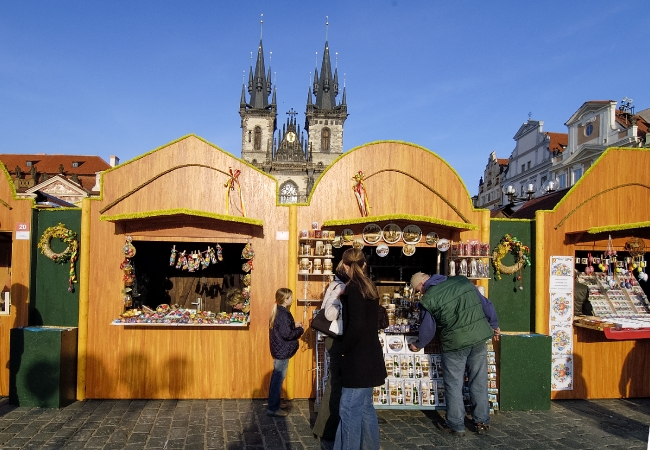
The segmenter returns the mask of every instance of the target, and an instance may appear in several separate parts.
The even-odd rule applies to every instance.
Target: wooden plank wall
[[[10,178],[4,167],[0,165],[0,200],[7,204],[0,204],[0,232],[7,232],[13,241],[11,246],[12,254],[11,264],[9,268],[11,279],[10,293],[11,299],[10,315],[0,315],[0,396],[5,397],[9,396],[9,363],[10,341],[10,329],[28,325],[28,312],[29,304],[31,243],[34,239],[38,240],[39,236],[33,235],[34,230],[30,230],[31,240],[15,240],[15,234],[16,222],[24,222],[30,224],[31,229],[32,217],[32,209],[33,201],[15,198],[13,192]],[[7,268],[2,266],[2,277],[7,275]]]
[[[277,181],[228,154],[192,135],[109,171],[103,175],[103,199],[92,203],[90,276],[87,381],[86,393],[89,398],[260,398],[267,396],[272,364],[268,343],[268,321],[276,290],[287,283],[287,241],[276,241],[276,231],[287,231],[288,208],[276,206]],[[245,242],[249,236],[255,253],[251,292],[251,322],[249,329],[215,328],[130,328],[110,325],[122,311],[122,273],[119,268],[123,255],[121,251],[127,233],[133,236],[136,249],[138,240],[168,240],[214,242]],[[229,167],[241,170],[240,180],[248,218],[263,219],[263,227],[198,217],[142,219],[117,223],[100,221],[100,209],[144,182],[172,168],[187,164],[199,164],[227,171]],[[106,212],[111,215],[183,208],[225,215],[225,175],[209,168],[195,166],[179,168],[163,175]],[[296,392],[306,397],[308,393]]]
[[[607,248],[607,237],[574,244],[569,234],[597,227],[646,222],[650,221],[648,202],[650,191],[650,152],[646,149],[626,149],[608,149],[557,207],[553,212],[544,214],[542,230],[537,231],[544,233],[544,257],[538,258],[537,269],[549,273],[549,256],[554,255],[574,256],[576,251],[592,251],[598,254]],[[560,391],[551,393],[553,399],[576,398],[599,398],[646,397],[650,395],[650,340],[626,341],[609,341],[603,338],[602,333],[583,329],[574,329],[574,365],[575,385],[573,391]],[[548,277],[544,276],[545,283],[543,300],[546,331],[548,334],[549,301],[548,294]],[[635,230],[631,229],[626,233],[618,233],[613,246],[621,251],[627,238],[635,236]]]

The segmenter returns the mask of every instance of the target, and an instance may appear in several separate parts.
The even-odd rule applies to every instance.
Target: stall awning
[[[637,222],[633,223],[627,223],[596,227],[592,227],[585,230],[575,231],[566,233],[566,239],[567,243],[572,244],[583,242],[606,240],[611,236],[613,238],[623,237],[628,237],[632,234],[636,237],[650,239],[650,222]]]
[[[451,221],[444,220],[433,217],[403,214],[393,214],[389,215],[370,216],[358,218],[334,220],[328,220],[323,222],[323,227],[329,227],[354,225],[386,221],[407,221],[410,223],[423,223],[432,224],[442,228],[458,230],[475,230],[480,229],[478,225],[468,223]]]
[[[206,218],[222,221],[229,222],[239,223],[263,227],[263,221],[259,219],[230,215],[212,213],[204,211],[184,209],[171,209],[169,210],[141,211],[136,213],[130,213],[111,215],[101,215],[100,220],[113,222],[152,219],[160,217],[177,216],[186,216]]]

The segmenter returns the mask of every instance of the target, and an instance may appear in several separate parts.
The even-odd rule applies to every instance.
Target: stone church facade
[[[299,203],[306,202],[317,178],[343,152],[343,128],[348,115],[347,110],[345,86],[342,90],[340,101],[336,102],[339,91],[338,72],[336,68],[332,71],[328,41],[326,41],[320,72],[316,68],[312,86],[308,91],[304,126],[302,131],[296,120],[297,113],[292,109],[286,113],[290,116],[280,129],[277,120],[277,107],[276,90],[271,81],[271,68],[266,69],[265,64],[262,40],[260,39],[255,67],[250,67],[248,83],[242,87],[239,113],[241,118],[242,138],[241,158],[278,179],[280,203]]]

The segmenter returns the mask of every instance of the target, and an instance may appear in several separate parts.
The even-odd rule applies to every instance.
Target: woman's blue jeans
[[[377,415],[372,403],[372,398],[373,388],[360,388],[356,389],[343,387],[339,409],[340,421],[334,445],[334,450],[379,450],[380,446],[379,429]]]
[[[472,410],[472,416],[474,423],[480,422],[486,424],[490,423],[487,383],[487,347],[485,341],[460,351],[442,353],[442,367],[446,401],[446,422],[451,429],[460,432],[465,432],[464,424],[465,412],[462,389],[463,385],[465,368],[467,366],[468,383]]]
[[[289,360],[290,359],[274,359],[274,367],[270,382],[268,403],[267,408],[268,413],[272,414],[280,410],[280,402],[282,385],[286,376]]]

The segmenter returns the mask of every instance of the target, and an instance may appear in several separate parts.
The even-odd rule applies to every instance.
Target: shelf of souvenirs
[[[650,314],[639,314],[630,316],[610,316],[606,317],[592,316],[579,316],[574,319],[574,325],[578,327],[602,331],[607,339],[614,340],[629,340],[650,338]]]
[[[213,327],[244,328],[249,326],[250,322],[250,317],[248,313],[236,312],[230,313],[222,312],[216,313],[209,311],[199,311],[166,305],[159,305],[155,311],[145,306],[142,308],[128,309],[117,318],[111,322],[111,325],[117,326],[160,327]]]

